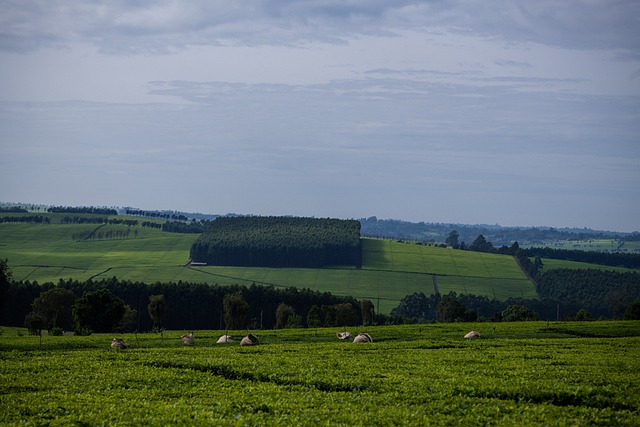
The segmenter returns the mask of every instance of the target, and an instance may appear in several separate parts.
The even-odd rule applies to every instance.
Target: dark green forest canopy
[[[302,267],[315,268],[333,265],[361,266],[360,222],[356,220],[324,219],[297,217],[256,216],[254,217],[221,217],[212,221],[207,231],[200,236],[191,247],[191,259],[195,262],[201,262],[213,265],[287,267]]]

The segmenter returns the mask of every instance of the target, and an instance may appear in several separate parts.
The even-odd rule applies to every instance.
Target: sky
[[[557,1],[271,0],[143,1],[0,0],[0,201],[71,206],[113,206],[209,213],[395,219],[408,221],[513,226],[583,227],[614,231],[640,231],[640,1],[596,0]]]

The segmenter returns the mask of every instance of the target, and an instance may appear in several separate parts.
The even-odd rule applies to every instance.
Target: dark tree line
[[[352,297],[340,297],[307,289],[281,288],[253,285],[247,287],[236,285],[229,286],[211,285],[204,283],[177,282],[146,284],[141,282],[123,281],[114,278],[96,281],[61,280],[57,283],[11,282],[9,274],[3,282],[0,304],[0,324],[11,326],[24,326],[25,317],[33,311],[33,303],[42,293],[54,289],[64,289],[70,291],[77,299],[90,292],[105,290],[123,300],[126,305],[137,312],[136,329],[140,331],[150,331],[154,326],[152,318],[145,314],[151,295],[163,295],[167,306],[162,326],[167,329],[184,330],[195,329],[224,329],[226,324],[224,317],[224,299],[226,295],[237,294],[249,305],[245,318],[241,320],[242,327],[271,329],[275,327],[277,307],[282,303],[290,306],[301,320],[301,326],[306,326],[309,313],[320,313],[317,326],[336,326],[361,324],[363,320],[360,303]],[[67,328],[72,326],[66,324],[61,326]],[[366,312],[365,320],[371,314]]]
[[[100,224],[121,225],[125,225],[130,227],[139,225],[137,220],[113,218],[102,217],[70,216],[65,216],[59,221],[63,224]]]
[[[562,320],[568,318],[573,318],[582,310],[586,311],[582,306],[575,302],[567,301],[560,302],[548,300],[534,299],[512,298],[502,301],[486,297],[469,294],[458,294],[452,292],[446,295],[434,294],[427,296],[423,293],[415,293],[407,296],[391,311],[390,320],[395,323],[461,322],[489,321],[494,322],[506,321],[547,320]],[[600,311],[596,308],[593,313],[599,316]]]
[[[24,216],[23,214],[19,216],[8,216],[0,217],[0,223],[21,223],[50,224],[50,218],[39,215],[30,215]]]
[[[594,269],[553,269],[538,275],[536,288],[538,295],[545,300],[560,303],[574,304],[587,309],[595,316],[601,316],[609,318],[622,318],[629,307],[633,302],[640,299],[640,273],[632,272],[619,272]]]
[[[200,234],[206,231],[210,224],[210,221],[196,221],[194,220],[190,222],[170,221],[163,223],[161,229],[166,232],[183,233],[187,233]]]
[[[0,212],[5,213],[28,213],[27,209],[20,206],[0,206]]]
[[[166,219],[170,219],[180,221],[187,221],[188,217],[182,214],[178,214],[165,212],[153,211],[147,211],[127,208],[124,212],[128,215],[137,216],[142,216],[152,218]]]
[[[362,260],[360,236],[360,222],[353,220],[323,219],[292,217],[220,217],[211,222],[209,229],[198,238],[191,247],[190,257],[193,261],[216,265],[318,268],[331,265],[352,265],[360,268]]]
[[[70,207],[58,206],[56,207],[51,207],[47,209],[47,212],[56,213],[67,213],[88,214],[111,215],[117,215],[117,211],[111,208],[89,207]]]
[[[582,262],[610,266],[623,267],[636,269],[640,267],[640,254],[618,253],[612,253],[591,251],[571,250],[554,249],[547,247],[542,248],[536,247],[525,249],[521,249],[521,252],[528,257],[538,257]]]

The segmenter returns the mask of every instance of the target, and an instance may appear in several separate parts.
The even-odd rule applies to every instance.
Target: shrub
[[[49,334],[49,335],[54,336],[62,336],[64,333],[64,329],[59,327],[54,327],[50,329]]]

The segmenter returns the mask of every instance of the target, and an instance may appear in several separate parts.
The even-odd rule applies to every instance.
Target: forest
[[[4,283],[0,300],[0,324],[8,326],[23,326],[32,312],[43,312],[35,301],[42,295],[55,290],[67,290],[71,301],[63,305],[59,300],[54,301],[57,325],[66,330],[79,330],[84,325],[77,325],[72,318],[72,304],[79,298],[96,292],[108,292],[122,301],[130,313],[128,323],[115,328],[130,331],[148,331],[157,326],[172,330],[225,329],[225,322],[223,308],[225,297],[236,295],[246,303],[246,313],[238,323],[237,328],[270,329],[276,327],[278,307],[282,304],[289,308],[290,314],[298,316],[296,326],[307,326],[310,311],[313,319],[311,323],[317,326],[337,326],[362,324],[361,304],[352,297],[339,297],[326,292],[319,292],[305,289],[252,285],[247,287],[237,285],[223,286],[200,283],[172,282],[148,284],[114,278],[94,281],[61,280],[57,283],[13,282]],[[153,295],[162,295],[167,309],[161,325],[155,325],[147,310]],[[97,317],[101,307],[96,307],[91,317]],[[100,332],[111,332],[110,327]],[[122,319],[115,319],[113,326]],[[49,329],[51,323],[44,328]]]
[[[294,217],[220,217],[211,222],[206,232],[199,236],[191,247],[190,256],[192,261],[214,265],[269,267],[294,267],[317,268],[334,265],[361,267],[362,262],[359,221],[353,220],[325,219]]]

